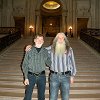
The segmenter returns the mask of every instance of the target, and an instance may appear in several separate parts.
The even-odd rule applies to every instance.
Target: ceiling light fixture
[[[45,9],[54,10],[54,9],[58,9],[60,6],[60,4],[54,1],[49,1],[45,3],[44,2],[43,6]]]

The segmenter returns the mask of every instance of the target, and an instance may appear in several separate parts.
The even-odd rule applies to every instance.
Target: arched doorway
[[[54,0],[54,3],[53,0],[51,1],[53,2],[51,2],[44,0],[41,4],[41,18],[42,22],[41,20],[42,24],[42,33],[46,35],[47,36],[55,36],[59,31],[60,33],[61,22],[62,16],[61,12],[62,10],[61,5],[59,1],[56,1]],[[53,4],[57,3],[56,6],[58,3],[59,7],[57,9],[55,5],[52,4],[55,3]],[[46,5],[46,9],[44,6],[45,3],[47,3]],[[50,6],[50,10],[49,8]],[[53,8],[54,7],[56,8]]]
[[[61,16],[43,16],[42,19],[42,23],[43,21],[42,26],[42,32],[46,34],[46,36],[55,36],[59,31],[60,33],[60,22]]]

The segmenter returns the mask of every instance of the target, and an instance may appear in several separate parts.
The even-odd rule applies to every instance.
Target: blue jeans
[[[37,76],[35,75],[28,74],[29,83],[30,84],[26,86],[25,95],[24,100],[31,100],[32,98],[32,94],[35,84],[37,84],[38,94],[38,100],[45,100],[45,90],[46,82],[46,78],[45,74]]]
[[[51,74],[50,77],[50,100],[57,100],[58,96],[58,93],[59,89],[60,89],[62,100],[69,100],[69,96],[70,82],[70,76],[57,74]]]

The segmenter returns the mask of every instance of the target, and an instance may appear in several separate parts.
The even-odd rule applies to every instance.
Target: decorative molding
[[[24,16],[25,15],[24,12],[24,8],[20,7],[16,7],[14,8],[13,9],[13,15],[16,16]]]
[[[90,12],[91,6],[89,5],[91,5],[89,1],[89,0],[85,1],[77,1],[76,6],[76,13],[78,18],[78,16],[85,17],[89,17],[90,16]]]

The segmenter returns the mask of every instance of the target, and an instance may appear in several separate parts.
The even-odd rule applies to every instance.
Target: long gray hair
[[[64,38],[66,48],[65,48],[67,51],[68,53],[70,46],[69,42],[66,36],[63,32],[61,32],[59,33],[58,33],[54,39],[52,44],[52,48],[53,52],[55,52],[56,42],[57,44],[58,36],[60,34],[62,34]]]

